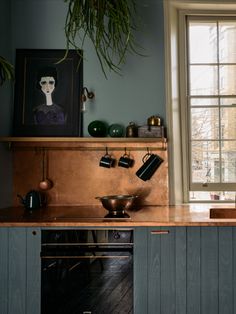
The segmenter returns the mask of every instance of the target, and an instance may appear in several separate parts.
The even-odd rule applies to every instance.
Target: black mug
[[[134,162],[134,160],[133,159],[128,156],[130,155],[125,154],[124,155],[120,157],[118,164],[118,166],[126,168],[129,168],[133,166]]]
[[[138,170],[136,173],[137,176],[144,181],[149,180],[161,164],[164,160],[162,158],[155,154],[151,154],[147,153],[143,158],[143,164]]]
[[[110,156],[112,155],[106,154],[100,159],[100,161],[99,166],[107,168],[110,168],[114,166],[115,164],[115,159]]]

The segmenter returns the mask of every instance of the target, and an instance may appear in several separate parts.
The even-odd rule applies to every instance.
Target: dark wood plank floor
[[[101,264],[100,260],[96,260],[91,264],[85,261],[69,272],[69,265],[65,265],[65,261],[53,266],[42,273],[42,282],[45,288],[42,291],[42,307],[41,314],[81,314],[85,313],[100,314],[129,314],[133,313],[133,282],[132,255],[129,258],[103,259]]]

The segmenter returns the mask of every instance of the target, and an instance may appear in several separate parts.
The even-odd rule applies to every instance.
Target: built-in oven
[[[120,313],[124,314],[133,313],[133,230],[128,228],[120,229],[112,229],[51,229],[42,231],[41,258],[41,314],[105,314]]]

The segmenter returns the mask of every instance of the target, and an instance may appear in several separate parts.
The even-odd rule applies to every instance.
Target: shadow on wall
[[[12,198],[13,192],[13,187],[12,172],[13,174],[12,167],[12,152],[7,149],[6,148],[3,144],[0,144],[0,165],[2,165],[0,168],[0,187],[1,185],[0,194],[0,208],[5,208],[11,206],[13,202]]]

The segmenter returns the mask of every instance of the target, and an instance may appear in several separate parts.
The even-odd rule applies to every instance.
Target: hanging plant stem
[[[65,25],[65,32],[67,43],[67,53],[70,47],[77,50],[80,56],[84,45],[85,39],[89,37],[94,47],[103,72],[106,78],[106,70],[107,66],[111,70],[117,73],[120,73],[121,65],[125,63],[126,54],[129,52],[137,54],[136,45],[133,34],[136,29],[132,16],[135,12],[135,0],[63,0],[68,3],[68,10]],[[77,43],[78,38],[80,41],[80,47]]]

